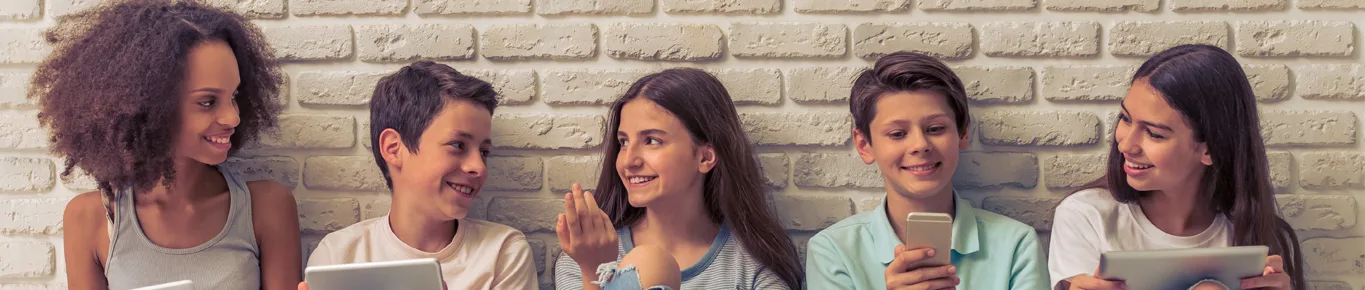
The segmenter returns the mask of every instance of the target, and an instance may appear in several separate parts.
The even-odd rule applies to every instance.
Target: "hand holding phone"
[[[925,260],[909,265],[911,269],[928,266],[941,266],[950,265],[951,259],[952,227],[953,218],[949,214],[916,212],[908,214],[906,220],[907,224],[904,243],[908,250],[923,248],[930,248],[939,254]]]

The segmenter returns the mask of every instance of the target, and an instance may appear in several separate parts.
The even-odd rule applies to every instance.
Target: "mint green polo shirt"
[[[1034,229],[1026,224],[998,214],[974,208],[965,200],[955,195],[956,213],[953,224],[951,264],[955,266],[962,283],[956,289],[1021,289],[1036,290],[1050,289],[1046,260]],[[809,240],[806,257],[807,281],[809,289],[886,289],[884,271],[894,257],[894,247],[901,243],[888,221],[885,195],[882,203],[874,210],[853,215],[818,233]]]

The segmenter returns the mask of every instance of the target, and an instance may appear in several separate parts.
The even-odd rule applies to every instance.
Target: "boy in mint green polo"
[[[807,285],[812,289],[1048,289],[1047,264],[1033,228],[1007,217],[974,208],[964,199],[956,196],[951,180],[958,163],[959,151],[969,147],[969,117],[964,87],[958,77],[940,61],[919,53],[898,52],[880,58],[873,69],[862,73],[853,84],[849,106],[855,123],[853,135],[858,154],[866,164],[876,164],[882,174],[886,190],[884,202],[874,210],[851,216],[820,232],[810,239],[807,250]],[[922,233],[906,233],[905,217],[912,212],[946,213],[953,216],[951,253],[936,253],[930,248],[910,249],[903,245],[905,236]],[[914,263],[937,255],[951,255],[951,266],[911,268]]]

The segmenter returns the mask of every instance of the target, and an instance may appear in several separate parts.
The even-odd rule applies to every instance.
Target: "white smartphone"
[[[179,281],[162,284],[142,287],[133,289],[134,290],[194,290],[192,281],[188,280]]]
[[[913,264],[910,269],[926,267],[950,265],[951,259],[952,227],[953,219],[950,215],[942,213],[928,213],[917,212],[908,214],[906,219],[907,223],[905,243],[910,249],[923,248],[934,248],[935,256],[923,261]]]
[[[1261,275],[1264,268],[1268,250],[1267,246],[1241,246],[1237,247],[1178,249],[1134,251],[1112,251],[1101,254],[1098,278],[1109,280],[1124,280],[1128,290],[1186,289],[1203,280],[1210,279],[1218,280],[1230,289],[1238,290],[1242,279]]]
[[[305,271],[305,281],[311,290],[362,290],[385,289],[443,290],[443,279],[439,263],[434,258],[408,260],[350,264],[308,267]]]

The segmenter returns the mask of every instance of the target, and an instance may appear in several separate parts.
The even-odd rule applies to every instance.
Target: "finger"
[[[1271,268],[1274,273],[1280,273],[1284,272],[1283,267],[1283,258],[1279,255],[1272,255],[1267,257],[1267,267]]]
[[[585,212],[590,216],[584,219],[585,224],[591,223],[590,227],[595,233],[599,233],[604,230],[606,226],[603,223],[601,217],[603,215],[601,210],[597,206],[595,198],[592,194],[592,192],[583,192]]]
[[[308,290],[309,288],[306,283],[307,282],[300,282],[298,285],[298,290]]]
[[[555,229],[558,240],[560,244],[561,249],[566,246],[570,244],[571,240],[570,234],[568,231],[566,223],[564,214],[559,214],[557,218],[556,228]]]
[[[888,266],[884,273],[889,277],[893,274],[906,272],[911,265],[926,258],[922,257],[926,255],[932,257],[934,253],[932,248],[922,248],[908,251],[900,251],[894,256],[893,260]],[[904,246],[897,246],[898,249],[904,249]]]
[[[947,277],[924,281],[919,283],[924,286],[922,289],[938,290],[945,289],[951,289],[960,283],[960,279],[951,276]]]
[[[580,222],[583,222],[583,218],[589,216],[589,211],[587,211],[587,207],[583,192],[582,193],[581,185],[575,183],[572,187],[572,197],[574,200],[574,205],[577,213],[579,217]]]
[[[579,216],[576,208],[574,199],[572,197],[572,193],[565,194],[565,214],[564,214],[566,226],[568,229],[570,236],[570,240],[576,237],[581,237],[581,228],[579,222]]]
[[[907,285],[912,285],[943,278],[952,278],[956,273],[956,267],[949,265],[944,266],[932,267],[924,267],[913,270],[903,274],[904,280]]]
[[[1088,275],[1075,276],[1071,281],[1072,288],[1077,288],[1095,290],[1103,290],[1124,289],[1125,286],[1122,281],[1112,281],[1104,280]]]
[[[1288,284],[1283,279],[1287,279],[1287,275],[1281,273],[1269,275],[1242,279],[1240,282],[1240,288],[1245,289],[1250,289],[1270,287],[1278,288]]]

